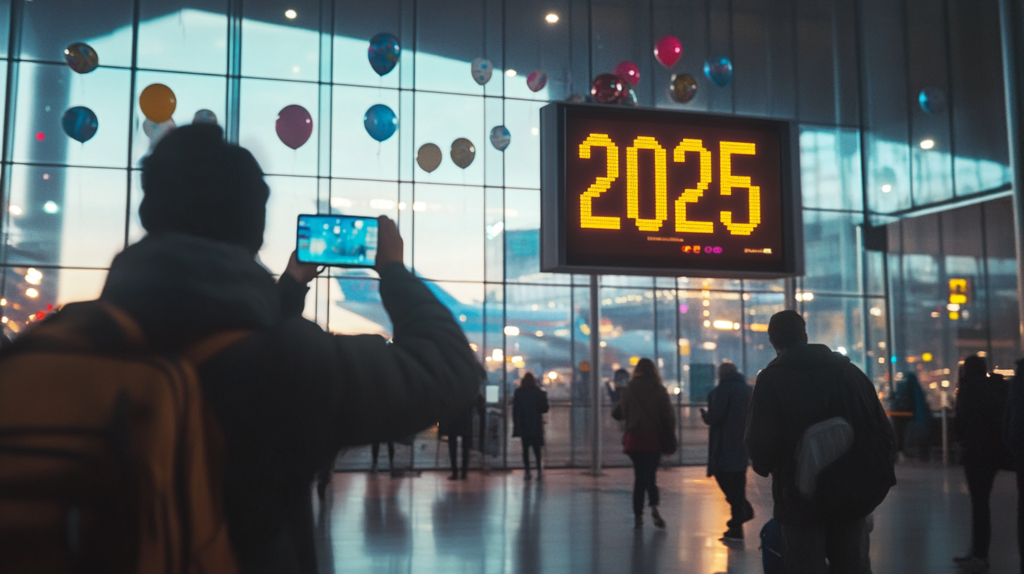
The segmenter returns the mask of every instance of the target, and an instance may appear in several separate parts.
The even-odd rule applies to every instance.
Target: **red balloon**
[[[613,73],[627,82],[634,87],[638,85],[640,78],[640,71],[638,67],[635,63],[628,61],[624,61],[617,65]]]
[[[288,105],[280,111],[276,122],[276,132],[282,142],[292,149],[297,149],[308,141],[313,131],[313,123],[311,115],[304,107],[297,105]]]
[[[661,64],[667,68],[671,68],[679,59],[682,53],[682,46],[680,40],[672,36],[664,36],[656,42],[654,49],[654,54],[656,58]]]

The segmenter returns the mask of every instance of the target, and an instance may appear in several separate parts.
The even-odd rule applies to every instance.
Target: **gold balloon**
[[[161,124],[170,120],[176,108],[176,98],[174,93],[170,88],[165,85],[157,83],[150,85],[143,90],[139,97],[139,104],[142,111],[146,118],[157,124]]]
[[[417,154],[416,161],[421,168],[428,173],[430,173],[438,168],[443,158],[442,150],[436,145],[431,142],[420,147]]]
[[[453,162],[460,168],[465,169],[472,163],[475,157],[475,147],[471,141],[465,138],[460,138],[453,141],[450,154]]]
[[[671,77],[670,94],[675,101],[681,103],[686,103],[692,100],[696,93],[698,88],[697,80],[689,74],[676,74]]]

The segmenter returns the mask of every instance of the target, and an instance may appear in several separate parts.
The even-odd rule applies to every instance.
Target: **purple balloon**
[[[312,134],[313,122],[310,113],[303,107],[299,105],[288,105],[280,111],[276,123],[276,131],[279,138],[285,145],[293,149],[297,149],[306,143]]]

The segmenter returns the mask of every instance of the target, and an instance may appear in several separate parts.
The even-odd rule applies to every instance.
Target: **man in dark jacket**
[[[1008,393],[1007,381],[1000,375],[988,375],[986,360],[976,355],[964,358],[957,394],[954,424],[954,429],[963,447],[963,463],[972,509],[972,540],[969,554],[952,559],[960,566],[973,572],[987,572],[989,567],[988,558],[991,539],[991,518],[990,499],[996,474],[1009,464],[1009,456],[1002,439],[1002,421]]]
[[[709,392],[707,410],[701,409],[702,418],[709,427],[709,446],[707,476],[714,476],[731,508],[731,518],[727,523],[728,529],[722,537],[727,540],[740,540],[744,539],[743,524],[754,518],[754,509],[745,497],[746,475],[748,464],[748,456],[743,443],[746,418],[752,391],[745,378],[738,370],[734,363],[724,362],[719,367],[719,385]]]
[[[310,489],[315,472],[327,466],[341,447],[397,439],[427,427],[439,418],[467,408],[476,396],[475,359],[463,334],[447,309],[402,265],[403,244],[393,220],[381,217],[376,268],[381,277],[380,294],[394,326],[393,342],[378,336],[333,336],[301,316],[308,284],[317,274],[315,266],[299,264],[294,257],[278,281],[255,260],[262,243],[268,190],[257,162],[247,150],[224,142],[220,127],[194,124],[169,133],[143,161],[141,222],[150,235],[116,256],[100,299],[121,307],[139,322],[148,339],[160,349],[178,350],[214,333],[243,329],[252,333],[205,365],[200,374],[206,399],[223,433],[225,446],[224,502],[231,541],[243,573],[316,573]]]
[[[827,516],[812,502],[803,498],[797,488],[795,478],[797,444],[807,427],[834,416],[829,401],[836,385],[869,409],[871,419],[877,426],[891,460],[895,460],[895,438],[872,382],[844,356],[834,353],[824,344],[807,345],[806,322],[798,312],[786,310],[773,315],[769,324],[769,339],[779,355],[758,375],[748,415],[745,442],[755,472],[763,476],[771,475],[775,517],[782,526],[784,558],[788,572],[801,574],[833,572],[870,574],[869,546],[870,516],[852,521],[838,521]],[[853,418],[852,413],[840,413],[846,418]]]

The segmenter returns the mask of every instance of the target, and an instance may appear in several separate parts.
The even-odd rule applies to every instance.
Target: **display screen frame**
[[[373,257],[368,257],[365,263],[343,263],[330,261],[323,259],[309,259],[303,257],[302,239],[301,232],[302,227],[301,223],[303,219],[312,219],[318,223],[323,222],[330,224],[334,222],[340,223],[341,220],[352,221],[364,221],[369,227],[378,228],[379,223],[377,217],[333,214],[299,214],[296,219],[296,258],[300,263],[322,265],[332,267],[362,269],[374,268],[376,261],[376,255],[379,245],[372,247]],[[377,242],[379,242],[378,232],[374,232]],[[309,240],[312,238],[304,238]]]
[[[804,274],[801,193],[799,182],[799,130],[797,122],[730,115],[720,115],[674,110],[620,107],[591,104],[575,104],[556,102],[541,108],[541,271],[548,272],[611,275],[632,275],[690,277],[767,279],[797,276]],[[752,266],[743,262],[709,267],[703,257],[684,258],[674,257],[663,264],[644,261],[635,264],[619,261],[610,264],[580,263],[578,259],[594,259],[593,254],[582,255],[572,253],[568,234],[570,222],[569,209],[579,209],[579,190],[568,191],[567,154],[581,142],[567,142],[569,121],[582,121],[672,125],[743,130],[769,131],[778,137],[779,182],[781,257],[768,264]],[[623,147],[629,142],[618,142]],[[625,147],[619,153],[625,155]]]

